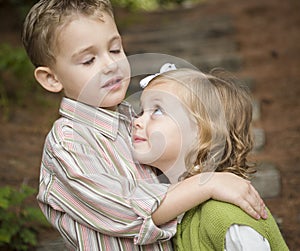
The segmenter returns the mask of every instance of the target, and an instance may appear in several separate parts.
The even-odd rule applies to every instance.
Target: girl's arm
[[[235,224],[230,227],[226,233],[225,246],[225,251],[230,251],[237,250],[238,247],[242,250],[252,250],[267,251],[271,251],[271,248],[268,240],[252,228],[248,226]]]
[[[219,173],[214,172],[210,173],[204,173],[193,176],[183,181],[171,186],[170,187],[164,200],[152,215],[152,219],[156,225],[161,225],[173,219],[179,215],[187,211],[197,205],[207,200],[212,199],[228,202],[238,206],[251,216],[257,219],[262,218],[266,219],[267,215],[264,203],[258,193],[248,180],[246,180],[231,173]]]

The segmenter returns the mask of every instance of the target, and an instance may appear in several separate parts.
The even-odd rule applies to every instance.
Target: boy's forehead
[[[56,29],[57,37],[58,37],[61,35],[62,31],[66,29],[72,22],[77,21],[81,19],[84,20],[84,19],[97,21],[100,22],[105,22],[108,18],[109,16],[111,19],[110,15],[106,14],[102,12],[97,12],[92,15],[81,14],[81,13],[76,12],[72,12],[62,17],[61,18],[58,24]]]
[[[112,36],[119,36],[119,34],[113,18],[107,14],[102,14],[101,18],[97,15],[89,16],[78,14],[78,13],[68,17],[61,25],[57,30],[54,42],[55,49],[58,53],[63,42],[71,36],[74,38],[73,43],[77,44],[77,42],[86,40],[98,33],[99,34],[107,32],[107,40]],[[92,21],[100,24],[95,26],[101,30],[101,32],[97,31],[97,32],[90,33],[90,35],[86,35],[85,33],[89,34],[89,32],[93,26]]]

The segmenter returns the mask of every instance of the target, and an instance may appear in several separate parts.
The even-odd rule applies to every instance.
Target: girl
[[[253,145],[250,130],[250,126],[252,118],[252,107],[250,95],[244,88],[214,75],[207,75],[195,70],[187,69],[169,71],[151,76],[149,84],[145,79],[141,82],[146,87],[141,96],[142,115],[134,121],[133,151],[135,158],[141,162],[156,167],[164,173],[172,184],[201,172],[206,173],[206,179],[199,180],[199,185],[208,182],[213,171],[222,172],[231,172],[246,179],[255,171],[254,166],[249,164],[248,157]],[[174,244],[178,250],[288,250],[274,219],[270,213],[267,220],[255,220],[234,205],[214,200],[210,200],[186,213],[181,223],[177,228]]]

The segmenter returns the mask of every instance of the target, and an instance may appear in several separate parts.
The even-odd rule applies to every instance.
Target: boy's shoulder
[[[93,107],[75,100],[69,99],[64,97],[61,102],[59,109],[59,117],[55,120],[48,134],[48,138],[53,139],[57,144],[66,141],[74,141],[74,137],[79,138],[75,141],[83,143],[91,140],[87,138],[96,138],[92,136],[97,134],[98,138],[102,138],[102,136],[114,139],[117,136],[119,128],[118,124],[120,119],[127,120],[130,124],[130,119],[133,117],[134,113],[133,109],[130,103],[124,101],[118,106],[118,110],[114,112],[107,109]]]

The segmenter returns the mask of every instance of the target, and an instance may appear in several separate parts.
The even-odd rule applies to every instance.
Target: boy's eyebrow
[[[76,58],[82,54],[83,54],[88,51],[92,49],[93,47],[94,46],[89,46],[89,47],[82,49],[77,52],[75,52],[72,56],[73,59]]]
[[[88,51],[91,50],[94,46],[92,45],[90,46],[89,46],[85,48],[81,49],[73,54],[72,57],[72,58],[76,58],[82,54],[83,54]],[[119,40],[121,43],[121,37],[120,35],[116,35],[114,36],[109,40],[108,44],[110,44],[116,40]]]
[[[122,40],[120,35],[116,35],[112,37],[109,41],[109,43],[113,42],[113,41],[117,40],[121,41]]]

